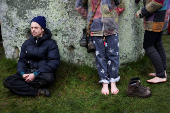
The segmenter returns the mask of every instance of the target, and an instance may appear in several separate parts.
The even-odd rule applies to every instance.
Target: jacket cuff
[[[37,71],[33,72],[33,73],[35,77],[39,76],[40,72],[38,71]]]
[[[25,73],[26,72],[19,72],[19,73],[22,77]]]

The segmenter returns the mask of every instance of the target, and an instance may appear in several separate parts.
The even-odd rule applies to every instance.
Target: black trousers
[[[143,47],[145,50],[150,47],[155,46],[155,45],[157,42],[161,42],[162,40],[162,32],[157,32],[149,31],[145,30],[144,38]]]
[[[156,76],[161,78],[165,78],[165,71],[167,67],[166,62],[166,54],[163,46],[162,37],[162,32],[155,32],[149,31],[145,31],[143,46],[143,49],[144,47],[146,53],[152,62],[155,68],[156,72]]]
[[[9,89],[11,92],[19,95],[28,96],[36,96],[38,92],[39,89],[41,88],[45,88],[49,86],[49,85],[54,83],[54,79],[55,77],[53,73],[43,73],[41,74],[37,77],[35,77],[34,81],[28,82],[25,81],[25,79],[23,79],[21,75],[15,74],[6,78],[5,78],[3,83],[5,87]]]

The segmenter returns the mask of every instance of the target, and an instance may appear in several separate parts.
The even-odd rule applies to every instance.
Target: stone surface
[[[86,22],[76,11],[74,7],[76,0],[0,0],[0,14],[1,12],[0,19],[2,28],[2,35],[5,52],[7,58],[18,58],[21,45],[30,35],[30,20],[34,17],[40,15],[46,17],[47,22],[47,26],[51,31],[53,35],[52,38],[57,41],[59,48],[62,60],[78,64],[85,64],[94,67],[95,65],[95,57],[93,53],[87,53],[85,48],[79,47],[79,41],[82,36],[82,29],[86,26]],[[120,63],[122,64],[130,62],[135,60],[143,55],[143,51],[142,47],[144,31],[142,27],[142,19],[135,18],[135,14],[142,6],[142,1],[138,4],[131,0],[126,0],[125,5],[125,10],[119,17],[119,21],[120,31],[119,35],[120,47]]]

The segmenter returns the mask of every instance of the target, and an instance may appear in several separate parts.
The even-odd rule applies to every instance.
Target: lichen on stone
[[[51,37],[57,42],[62,60],[80,65],[85,64],[95,68],[95,57],[94,53],[87,53],[87,49],[79,46],[79,41],[82,36],[83,29],[86,25],[86,20],[81,17],[75,10],[75,4],[76,0],[0,0],[0,7],[1,11],[0,20],[2,24],[2,32],[3,42],[5,53],[7,58],[16,58],[20,55],[17,55],[21,49],[22,44],[25,40],[29,38],[30,34],[30,22],[33,17],[38,16],[45,16],[47,21],[47,26],[51,31],[53,36]],[[135,1],[128,0],[124,1],[125,11],[119,16],[119,34],[120,56],[120,64],[122,64],[137,60],[137,59],[143,55],[143,51],[142,47],[144,30],[143,31],[142,19],[136,18],[135,14],[142,6],[142,2],[136,5]]]

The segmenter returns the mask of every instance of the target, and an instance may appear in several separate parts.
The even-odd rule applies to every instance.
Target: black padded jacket
[[[56,42],[52,39],[51,38],[52,35],[49,29],[46,29],[46,33],[41,37],[38,38],[38,40],[31,35],[29,39],[24,42],[21,48],[21,51],[19,59],[17,66],[17,71],[18,73],[22,72],[26,73],[28,69],[35,69],[37,72],[42,73],[55,73],[60,63],[60,58],[58,46]]]

